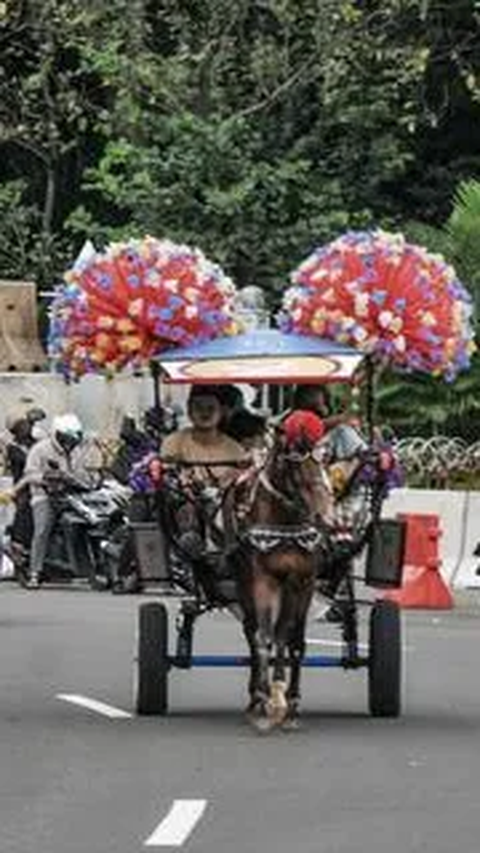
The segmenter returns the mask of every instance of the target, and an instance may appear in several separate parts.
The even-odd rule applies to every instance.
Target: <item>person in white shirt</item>
[[[14,488],[15,494],[28,485],[30,492],[30,497],[33,519],[33,535],[31,544],[28,586],[32,589],[37,589],[40,583],[43,566],[46,557],[50,536],[56,517],[56,513],[47,489],[48,476],[70,475],[89,484],[89,476],[86,471],[80,448],[83,438],[83,427],[76,414],[65,414],[54,418],[50,435],[39,441],[31,448],[27,456],[24,475]]]

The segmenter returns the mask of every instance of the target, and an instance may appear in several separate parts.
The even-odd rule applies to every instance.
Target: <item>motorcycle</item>
[[[480,542],[478,542],[474,550],[473,551],[473,556],[478,557],[480,557]],[[476,567],[475,571],[475,575],[480,576],[480,564]]]
[[[46,488],[55,510],[55,520],[41,577],[42,583],[55,582],[67,582],[79,579],[87,581],[92,589],[101,590],[110,588],[112,584],[111,563],[108,553],[109,543],[117,530],[124,526],[130,492],[115,482],[106,481],[94,487],[88,486],[70,475],[54,471],[46,479]],[[13,546],[10,555],[15,567],[16,576],[21,583],[25,583],[28,577],[29,549]]]

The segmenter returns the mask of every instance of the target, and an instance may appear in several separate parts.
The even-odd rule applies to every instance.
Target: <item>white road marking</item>
[[[327,640],[316,638],[306,638],[306,643],[312,645],[320,645],[334,647],[344,647],[345,643],[340,640]],[[359,643],[357,648],[361,651],[368,651],[368,645],[366,644]],[[410,652],[415,651],[414,646],[404,645],[402,649],[406,652]]]
[[[314,645],[320,645],[339,648],[346,646],[344,642],[340,640],[325,640],[317,638],[307,638],[306,640],[307,644]],[[367,650],[367,644],[358,644],[359,650]]]
[[[128,719],[134,717],[131,713],[85,696],[74,694],[57,694],[56,698],[63,701],[79,706],[98,713],[111,719]]]
[[[182,845],[188,837],[203,814],[207,805],[207,800],[175,800],[170,810],[166,816],[144,843],[144,846],[152,847],[171,846],[177,847]]]

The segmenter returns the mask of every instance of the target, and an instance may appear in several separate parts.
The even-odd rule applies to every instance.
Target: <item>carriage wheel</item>
[[[399,717],[401,710],[401,631],[399,606],[395,603],[386,600],[374,602],[370,616],[370,627],[368,673],[369,710],[372,715],[378,717]]]
[[[148,603],[140,606],[139,613],[136,673],[136,707],[139,715],[165,715],[168,709],[168,678],[169,670],[168,647],[168,611],[164,604],[156,603]]]

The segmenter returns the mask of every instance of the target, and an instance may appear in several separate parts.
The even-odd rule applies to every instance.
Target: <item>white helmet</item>
[[[57,442],[61,445],[64,450],[70,451],[82,441],[83,437],[83,426],[78,416],[72,413],[67,413],[54,418],[52,424],[52,433]]]

